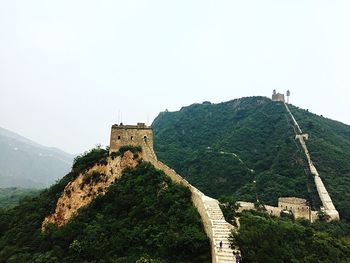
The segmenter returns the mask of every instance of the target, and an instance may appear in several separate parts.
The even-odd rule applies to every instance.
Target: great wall
[[[212,260],[213,263],[222,263],[235,262],[235,254],[240,254],[239,248],[230,248],[229,237],[233,231],[237,231],[234,226],[226,221],[219,205],[219,201],[207,196],[165,164],[158,160],[153,148],[153,128],[146,126],[143,122],[136,125],[113,125],[111,129],[110,144],[110,154],[119,150],[121,146],[131,145],[136,146],[141,146],[143,160],[152,163],[157,169],[161,170],[174,182],[182,185],[188,188],[191,192],[192,203],[197,209],[200,215],[203,225],[205,231],[210,240]],[[122,176],[122,171],[126,166],[136,167],[137,160],[131,155],[126,155],[122,158],[109,160],[106,166],[97,166],[92,168],[87,172],[91,177],[94,172],[105,174],[104,184],[98,184],[93,188],[87,185],[82,187],[84,174],[80,174],[76,179],[67,185],[63,194],[58,201],[54,214],[48,216],[44,221],[41,228],[44,229],[47,223],[54,223],[59,226],[65,224],[70,218],[76,214],[79,208],[91,202],[94,196],[98,195],[100,190],[104,193],[115,178]],[[312,175],[321,201],[323,206],[323,211],[328,215],[330,220],[339,220],[339,214],[334,205],[312,160],[305,141],[308,139],[308,134],[304,134],[288,106],[284,100],[284,95],[274,92],[272,99],[283,103],[287,112],[291,119],[295,133],[295,139],[299,141],[308,162],[309,169]],[[296,218],[304,218],[313,223],[318,217],[318,211],[312,211],[308,202],[304,199],[293,197],[279,197],[277,207],[266,205],[263,208],[268,214],[279,217],[282,213],[290,213]],[[254,203],[244,202],[238,202],[239,207],[238,212],[257,209]],[[219,154],[229,154],[234,156],[243,162],[236,153],[219,152]],[[236,218],[237,224],[239,228],[239,220]]]
[[[284,103],[286,109],[290,116],[293,121],[294,127],[295,127],[296,135],[295,139],[299,140],[306,157],[308,161],[309,170],[313,176],[316,187],[318,194],[323,206],[324,212],[329,216],[331,220],[339,220],[339,214],[334,205],[328,192],[325,187],[321,178],[315,166],[312,161],[311,156],[309,152],[305,141],[309,138],[308,134],[303,134],[301,129],[295,118],[286,103]]]
[[[200,214],[205,231],[210,240],[211,245],[212,261],[214,263],[224,263],[235,262],[234,253],[240,253],[238,248],[230,249],[229,238],[232,230],[234,230],[234,226],[225,221],[224,216],[220,208],[218,200],[212,198],[205,195],[172,169],[158,160],[153,149],[153,135],[152,128],[147,126],[142,123],[138,123],[136,126],[113,125],[111,131],[110,152],[117,151],[122,145],[137,145],[142,147],[143,159],[153,164],[158,169],[164,171],[165,174],[170,177],[173,182],[180,184],[188,188],[192,194],[192,202]],[[220,248],[220,242],[222,242],[222,248]]]
[[[302,148],[307,159],[310,172],[313,176],[314,182],[320,199],[322,203],[322,209],[330,218],[330,220],[339,220],[339,214],[335,207],[329,194],[314,164],[313,164],[311,156],[306,144],[306,140],[308,140],[309,136],[308,134],[304,134],[301,129],[296,119],[290,110],[287,103],[286,103],[284,98],[284,94],[276,93],[275,89],[273,92],[272,99],[274,101],[281,102],[283,103],[288,114],[292,120],[293,126],[295,133],[295,139],[298,140]],[[287,91],[288,97],[291,94]]]
[[[205,231],[211,241],[212,263],[218,263],[235,262],[234,254],[240,253],[239,248],[231,248],[229,242],[229,237],[232,231],[235,230],[234,226],[225,221],[223,214],[220,208],[218,200],[212,198],[205,195],[172,169],[158,160],[153,149],[153,132],[151,127],[139,122],[136,126],[128,125],[113,125],[111,131],[110,152],[117,151],[122,145],[138,145],[142,147],[144,160],[153,164],[157,169],[161,170],[175,182],[181,184],[190,189],[192,196],[192,202],[197,209],[201,217]],[[299,125],[289,108],[284,99],[284,95],[274,91],[272,98],[273,101],[279,101],[283,103],[292,121],[295,134],[295,139],[299,141],[307,159],[309,168],[314,180],[324,211],[330,218],[330,220],[339,220],[339,214],[334,205],[313,163],[305,142],[308,138],[308,134],[303,134]],[[318,211],[312,211],[309,205],[305,199],[293,197],[281,197],[278,201],[278,207],[265,205],[264,208],[270,215],[277,216],[286,211],[292,213],[295,218],[304,218],[313,223],[318,217]],[[238,202],[240,207],[238,213],[247,210],[256,210],[255,204],[246,202]],[[224,243],[221,249],[219,243]],[[238,158],[237,154],[233,154]]]

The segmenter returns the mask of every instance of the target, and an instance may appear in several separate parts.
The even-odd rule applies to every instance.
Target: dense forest
[[[202,104],[194,104],[175,112],[161,112],[153,123],[155,150],[159,159],[171,166],[192,183],[205,193],[214,197],[230,196],[245,201],[254,201],[258,200],[262,203],[273,205],[277,204],[278,197],[293,196],[309,199],[314,209],[319,209],[320,203],[312,177],[309,173],[305,157],[299,145],[295,140],[295,132],[290,118],[282,102],[273,102],[269,99],[264,97],[249,97],[216,104],[206,102]],[[316,165],[336,206],[339,210],[342,218],[349,219],[350,213],[349,193],[350,183],[350,151],[350,126],[318,116],[292,106],[290,107],[304,132],[310,134],[309,146]]]
[[[34,198],[23,200],[19,206],[5,210],[0,210],[0,262],[8,263],[15,262],[51,263],[58,262],[186,262],[210,262],[210,248],[209,241],[203,230],[198,212],[191,204],[191,194],[188,189],[173,183],[162,171],[156,170],[150,163],[142,162],[134,169],[125,170],[122,177],[113,184],[105,195],[97,197],[91,204],[79,210],[79,214],[62,227],[58,228],[53,225],[46,226],[46,231],[41,232],[41,224],[45,216],[53,212],[58,199],[67,183],[77,176],[77,172],[83,171],[95,163],[103,164],[106,159],[107,150],[102,149],[95,149],[75,159],[73,170],[60,181]]]
[[[311,263],[317,262],[350,263],[350,225],[342,222],[336,222],[328,223],[320,221],[310,225],[306,220],[295,221],[289,218],[273,218],[266,214],[252,211],[245,211],[240,216],[240,229],[231,236],[231,243],[239,246],[242,254],[242,259],[244,263],[262,263],[266,262],[273,263],[283,263],[288,262]]]

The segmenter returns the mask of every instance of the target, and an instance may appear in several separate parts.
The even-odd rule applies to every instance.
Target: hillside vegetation
[[[192,205],[190,191],[186,188],[172,183],[168,177],[148,163],[142,162],[134,169],[125,170],[123,176],[110,186],[106,194],[97,197],[87,206],[80,209],[78,215],[59,229],[52,224],[47,226],[45,233],[40,231],[41,225],[45,216],[54,212],[57,201],[68,182],[77,177],[77,173],[86,169],[94,163],[103,165],[107,152],[103,149],[95,149],[76,159],[72,172],[67,175],[59,182],[33,199],[24,201],[17,207],[7,210],[0,211],[0,262],[43,262],[47,263],[54,262],[210,262],[210,248],[209,241],[203,230],[198,212]]]
[[[40,191],[35,189],[17,188],[0,188],[0,208],[10,208],[16,206],[20,201],[21,200],[25,198],[29,198],[37,195],[41,192]]]
[[[216,197],[225,196],[232,196],[245,201],[258,201],[276,206],[278,197],[293,196],[309,199],[314,209],[319,209],[320,203],[312,178],[307,171],[307,163],[299,145],[295,140],[295,136],[291,120],[282,103],[274,102],[264,97],[249,97],[216,104],[205,103],[188,106],[176,112],[163,112],[153,121],[155,149],[159,159],[171,166],[206,194]],[[297,108],[291,107],[304,132],[310,133],[311,137],[309,143],[312,155],[330,193],[343,218],[349,218],[350,212],[349,193],[346,189],[350,189],[350,163],[345,161],[350,159],[350,127],[340,123],[320,117]]]
[[[300,221],[294,222],[289,219],[285,218],[280,219],[271,217],[265,214],[249,211],[251,212],[244,212],[240,217],[240,228],[237,233],[233,234],[231,242],[239,246],[241,250],[244,263],[261,263],[266,262],[273,263],[296,262],[304,263],[325,262],[341,262],[343,263],[350,262],[350,226],[339,222],[334,222],[330,223],[320,222],[310,225],[305,221]]]

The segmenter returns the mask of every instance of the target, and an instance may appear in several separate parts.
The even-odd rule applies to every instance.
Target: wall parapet
[[[300,143],[307,159],[308,160],[308,164],[310,171],[314,178],[314,180],[319,197],[322,203],[323,209],[324,207],[324,212],[329,215],[331,220],[338,220],[340,219],[339,214],[334,205],[328,192],[325,187],[319,174],[315,166],[312,161],[311,156],[309,152],[305,141],[309,138],[308,134],[302,134],[302,132],[299,125],[293,115],[288,106],[284,103],[286,109],[293,121],[294,125],[297,129],[299,133],[296,133],[296,138]]]

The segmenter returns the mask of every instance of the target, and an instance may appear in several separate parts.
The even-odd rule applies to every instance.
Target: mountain
[[[23,200],[19,206],[6,210],[0,210],[0,262],[59,263],[100,262],[111,263],[144,262],[163,263],[210,262],[210,242],[204,231],[200,217],[196,209],[192,204],[190,190],[182,185],[172,182],[170,178],[151,164],[142,160],[142,153],[132,149],[112,155],[106,149],[94,149],[75,160],[72,171],[55,184],[34,198]]]
[[[175,112],[161,112],[153,123],[155,150],[159,159],[171,166],[182,175],[191,183],[205,193],[214,197],[232,196],[245,201],[258,201],[276,206],[278,197],[294,196],[309,199],[314,209],[319,209],[320,203],[304,153],[296,140],[292,121],[282,102],[273,102],[265,97],[247,97],[217,104],[206,102],[202,104],[194,104]],[[315,164],[342,218],[350,219],[350,183],[350,126],[311,113],[289,104],[290,109],[304,132],[309,134],[308,146]]]
[[[43,146],[10,131],[0,127],[0,188],[9,187],[40,188],[49,186],[59,178],[60,178],[70,170],[74,156],[56,148],[48,147]]]

